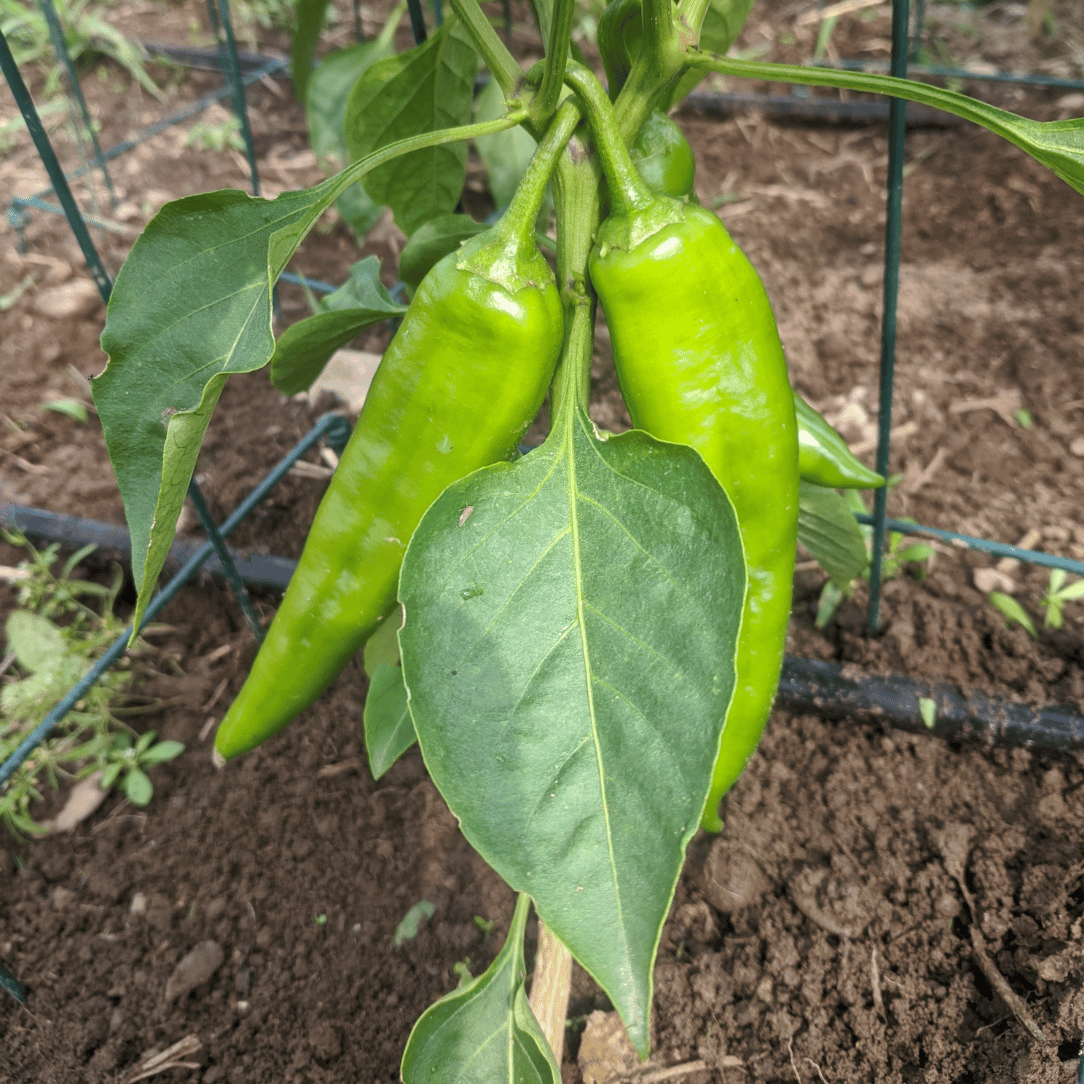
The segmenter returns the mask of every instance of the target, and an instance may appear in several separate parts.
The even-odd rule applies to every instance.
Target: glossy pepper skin
[[[844,440],[820,414],[795,393],[794,397],[798,429],[799,457],[799,475],[804,480],[823,487],[864,489],[879,488],[886,483],[883,476],[867,467],[856,458]]]
[[[737,654],[737,684],[725,723],[703,824],[709,831],[721,830],[717,803],[738,777],[757,744],[771,708],[781,668],[791,600],[798,508],[798,448],[794,401],[773,314],[761,280],[714,213],[697,206],[661,198],[631,215],[612,216],[601,227],[588,269],[609,325],[619,383],[634,425],[661,440],[690,445],[700,453],[735,507],[746,558],[748,581]]]
[[[543,402],[560,351],[563,329],[561,306],[552,274],[537,248],[518,248],[499,234],[499,225],[438,262],[423,280],[377,370],[355,428],[315,518],[297,569],[243,687],[219,727],[214,748],[226,760],[256,746],[290,722],[330,684],[394,605],[404,549],[426,509],[448,485],[478,468],[509,457]]]

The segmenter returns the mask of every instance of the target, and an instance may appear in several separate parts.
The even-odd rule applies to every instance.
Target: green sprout
[[[1056,568],[1051,571],[1047,589],[1042,598],[1041,603],[1044,609],[1044,627],[1062,629],[1064,622],[1063,612],[1066,602],[1084,599],[1084,578],[1066,585],[1067,574],[1064,569]]]
[[[1018,601],[1010,595],[997,591],[991,591],[988,596],[988,600],[1009,624],[1018,624],[1026,630],[1033,640],[1037,640],[1038,636],[1035,626],[1031,619]]]

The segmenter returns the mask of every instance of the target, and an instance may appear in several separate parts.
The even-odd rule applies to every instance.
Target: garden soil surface
[[[187,746],[181,758],[153,770],[154,800],[142,811],[115,796],[69,833],[0,842],[0,960],[27,988],[25,1006],[0,993],[0,1080],[13,1084],[135,1081],[152,1054],[188,1040],[158,1079],[208,1084],[393,1082],[412,1023],[431,1002],[493,959],[510,922],[514,895],[467,845],[414,750],[374,783],[358,726],[367,683],[353,664],[302,721],[220,772],[210,762],[213,727],[242,681],[256,648],[226,587],[206,576],[171,602],[140,666],[163,707],[137,722]],[[650,1068],[690,1082],[1054,1083],[1075,1080],[1084,1016],[1084,765],[1077,756],[942,742],[873,724],[776,711],[759,750],[729,797],[724,834],[696,837],[659,947]],[[1017,150],[978,129],[947,123],[908,133],[898,342],[889,513],[1084,560],[1084,200]],[[870,462],[875,442],[887,143],[883,125],[811,124],[766,113],[713,116],[688,110],[678,115],[698,154],[698,196],[718,212],[761,272],[775,306],[795,385]],[[863,671],[949,682],[1027,704],[1084,707],[1084,605],[1069,603],[1063,629],[1042,628],[1043,571],[939,544],[928,566],[911,566],[886,584],[877,636],[866,630],[863,588],[820,630],[813,624],[824,573],[800,554],[789,651]],[[97,344],[104,317],[64,220],[34,211],[22,236],[0,235],[0,499],[122,524],[124,517],[98,424],[40,409],[44,401],[87,397],[83,381],[106,364]],[[224,517],[333,400],[284,399],[260,372],[231,380],[213,419],[197,471],[215,514]],[[187,125],[169,129],[113,163],[119,203],[99,241],[113,273],[138,229],[160,203],[195,190],[246,185],[241,156],[185,145]],[[265,195],[319,178],[288,82],[267,80],[249,92]],[[166,106],[133,91],[117,69],[84,80],[104,146],[216,86],[211,75],[154,70],[170,91]],[[241,549],[296,557],[325,482],[292,473],[230,540]],[[580,972],[574,975],[564,1080],[602,1080],[592,1048],[607,998]],[[293,269],[339,283],[360,252],[342,225],[330,222],[306,240]],[[1042,120],[1082,113],[1084,102],[1056,90],[1000,90],[995,101]],[[26,195],[45,187],[31,144],[17,139],[0,161],[1,190]],[[145,39],[186,41],[189,12],[147,4],[128,13]],[[883,60],[887,25],[881,8],[872,21],[842,22],[834,46]],[[755,16],[745,36],[752,46],[793,29],[798,44],[771,54],[792,59],[811,53],[816,28],[795,26],[794,6],[771,25]],[[627,424],[600,334],[594,416],[612,429]],[[991,587],[1013,594],[1040,627],[1036,641],[988,604]],[[383,225],[367,243],[393,283],[399,234]],[[398,923],[422,899],[434,907],[414,938],[392,947]],[[281,327],[307,312],[301,291],[283,287]],[[473,168],[469,197],[485,213],[481,168]],[[379,352],[388,336],[383,329],[354,345]],[[68,787],[36,808],[44,818],[61,806]],[[13,588],[0,584],[0,617],[16,604]],[[83,570],[108,578],[105,558],[90,558]],[[0,564],[14,566],[23,554],[5,546]],[[277,600],[256,598],[266,618]]]

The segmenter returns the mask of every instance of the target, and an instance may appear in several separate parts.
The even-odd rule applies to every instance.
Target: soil
[[[114,796],[72,832],[35,841],[6,838],[0,850],[0,961],[28,987],[26,1005],[0,994],[0,1082],[133,1082],[150,1054],[193,1036],[162,1079],[218,1083],[394,1081],[410,1026],[427,1005],[493,959],[510,921],[514,895],[468,847],[414,751],[374,783],[359,730],[365,675],[352,665],[301,722],[221,772],[210,764],[210,734],[256,650],[227,588],[207,577],[186,588],[161,616],[170,628],[154,640],[155,688],[174,703],[140,724],[188,746],[182,757],[153,771],[155,798],[144,812]],[[652,1066],[685,1066],[684,1080],[992,1084],[1075,1080],[1084,1019],[1084,766],[1078,757],[963,745],[777,710],[758,752],[730,796],[724,834],[695,838],[659,952]],[[1084,200],[1020,152],[983,131],[953,124],[909,133],[892,446],[890,514],[941,527],[1084,559],[1084,325],[1080,294]],[[748,112],[723,119],[687,111],[678,116],[697,153],[699,199],[712,204],[761,272],[775,306],[795,385],[870,461],[876,424],[887,139],[881,126],[811,125]],[[1080,604],[1069,604],[1063,629],[1041,628],[1046,573],[940,544],[927,569],[911,566],[885,584],[880,634],[867,633],[862,588],[821,631],[813,623],[824,575],[806,558],[799,561],[789,651],[879,673],[911,674],[1029,702],[1084,708],[1084,626]],[[115,522],[124,520],[99,427],[39,408],[48,399],[86,397],[82,379],[101,370],[102,307],[89,298],[78,316],[44,315],[46,291],[87,278],[64,220],[34,211],[23,233],[0,236],[0,499]],[[259,372],[229,382],[197,468],[214,513],[222,519],[331,403],[283,398]],[[112,166],[120,203],[97,238],[112,272],[153,208],[186,192],[247,184],[241,156],[185,146],[186,124],[142,143]],[[249,91],[265,195],[319,179],[288,83],[268,80]],[[291,474],[230,541],[240,547],[296,557],[324,483]],[[947,28],[941,38],[981,59],[1080,76],[1053,44],[1023,34],[1012,5],[991,5],[985,39]],[[83,82],[106,147],[167,110],[106,65]],[[305,241],[296,267],[338,283],[360,252],[343,227],[332,222]],[[779,60],[810,55],[816,31],[778,4],[746,29],[748,46],[770,41]],[[1038,120],[1081,113],[1083,104],[1061,90],[968,88]],[[149,5],[120,10],[118,21],[149,40],[187,40],[187,13]],[[832,45],[842,55],[885,56],[885,14],[842,20]],[[585,1017],[610,1005],[577,971],[563,1078],[575,1082]],[[18,137],[0,161],[5,191],[26,196],[46,186],[29,142]],[[596,369],[595,417],[614,429],[626,423],[603,348]],[[987,603],[991,572],[1041,626],[1036,642]],[[215,89],[214,76],[157,69],[173,107]],[[414,939],[391,946],[400,919],[423,898],[435,908]],[[392,282],[397,233],[381,226],[361,252],[379,255]],[[281,327],[306,313],[300,290],[282,288]],[[15,605],[12,589],[0,583],[0,617]],[[21,553],[3,546],[0,564],[15,565]],[[355,345],[379,351],[383,330]],[[263,32],[265,52],[285,40]]]

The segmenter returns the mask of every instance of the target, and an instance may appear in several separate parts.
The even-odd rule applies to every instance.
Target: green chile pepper
[[[799,456],[799,475],[804,480],[823,487],[863,489],[881,487],[886,483],[883,476],[867,467],[856,458],[843,439],[826,420],[795,392],[794,397],[798,428]]]
[[[656,110],[651,113],[630,148],[630,154],[634,164],[648,187],[657,193],[679,198],[687,197],[692,192],[695,174],[695,160],[692,150],[681,129],[673,120]]]
[[[316,515],[298,566],[244,685],[219,727],[214,748],[226,760],[251,749],[284,727],[319,696],[393,608],[404,549],[425,511],[446,487],[476,469],[510,457],[542,404],[560,353],[564,318],[553,275],[534,242],[533,227],[548,173],[579,117],[573,106],[561,112],[540,147],[512,205],[497,225],[439,261],[423,280],[377,370],[355,428]]]
[[[567,78],[586,104],[615,209],[600,228],[588,270],[608,322],[619,383],[634,424],[660,440],[690,445],[700,453],[734,505],[745,553],[748,581],[736,660],[737,682],[725,723],[703,823],[709,831],[721,830],[717,803],[737,778],[755,748],[770,711],[780,673],[790,609],[798,514],[798,451],[794,400],[773,313],[759,276],[714,213],[698,206],[650,194],[638,176],[607,114],[609,104],[593,76],[572,67]]]

